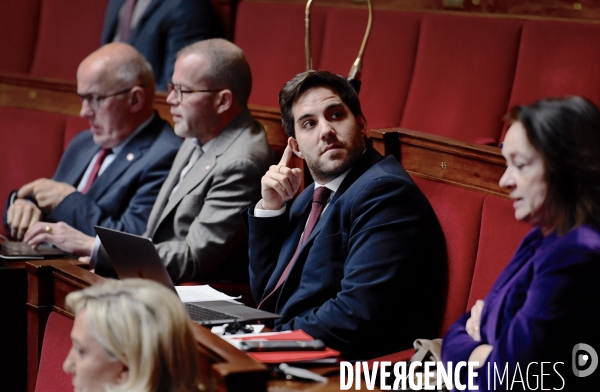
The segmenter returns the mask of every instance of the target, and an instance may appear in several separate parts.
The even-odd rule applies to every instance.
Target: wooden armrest
[[[374,129],[369,132],[374,148],[384,155],[394,155],[410,174],[441,182],[448,183],[507,198],[507,190],[500,188],[498,182],[505,170],[505,161],[500,148],[460,141],[447,137],[399,128]]]

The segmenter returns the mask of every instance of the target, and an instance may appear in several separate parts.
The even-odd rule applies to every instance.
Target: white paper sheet
[[[223,300],[239,304],[239,302],[234,300],[242,297],[232,297],[225,294],[213,288],[208,285],[197,285],[195,286],[176,286],[176,290],[182,302],[201,302]]]

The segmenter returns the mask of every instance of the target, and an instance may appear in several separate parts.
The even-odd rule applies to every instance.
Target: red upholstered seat
[[[47,77],[71,80],[75,79],[78,65],[85,57],[100,46],[100,39],[107,0],[44,0],[42,3],[39,30],[31,72],[33,76]]]
[[[511,259],[524,236],[533,228],[527,224],[515,220],[512,201],[489,195],[484,201],[477,257],[468,301],[467,310],[471,308],[476,300],[484,298],[501,272]]]
[[[600,106],[600,25],[590,24],[569,23],[550,21],[528,21],[524,23],[518,59],[509,106],[511,108],[516,105],[529,104],[538,99],[553,97],[561,97],[567,95],[581,95],[593,101],[596,105]],[[505,137],[503,133],[500,142]]]
[[[51,312],[48,319],[44,335],[35,392],[61,392],[73,390],[72,381],[72,376],[65,373],[62,369],[62,365],[67,356],[71,346],[70,333],[73,326],[73,320],[55,312]]]
[[[417,47],[421,14],[376,10],[372,29],[363,59],[362,85],[360,95],[362,108],[368,121],[368,128],[398,127],[410,84]],[[357,9],[343,8],[332,8],[328,10],[326,27],[322,38],[323,44],[319,69],[347,76],[360,48],[368,18],[366,7]]]
[[[417,54],[412,81],[400,125],[405,128],[451,137],[465,141],[483,144],[497,144],[502,128],[502,118],[506,112],[516,63],[522,21],[514,19],[501,19],[444,15],[424,15],[422,20]]]
[[[249,102],[258,105],[278,107],[278,94],[283,84],[297,74],[306,70],[305,61],[304,36],[304,6],[298,5],[267,3],[241,2],[238,7],[235,34],[235,42],[245,53],[252,71],[254,84]],[[325,15],[325,8],[314,6],[311,13],[312,55],[315,69],[319,63]]]
[[[63,136],[65,127],[66,115],[41,111],[6,107],[0,107],[0,144],[2,148],[2,167],[11,169],[0,171],[0,203],[3,208],[10,191],[17,189],[26,183],[41,177],[52,177],[63,151]],[[27,146],[30,153],[24,154],[23,146]]]
[[[38,30],[39,12],[41,0],[30,0],[26,1],[12,0],[4,0],[0,2],[0,35],[1,39],[0,50],[0,73],[5,73],[28,74],[30,69]]]
[[[454,186],[415,177],[414,180],[424,193],[434,209],[445,236],[448,256],[448,283],[443,320],[440,332],[440,336],[444,335],[448,327],[465,311],[477,252],[477,246],[480,228],[481,215],[485,194]]]

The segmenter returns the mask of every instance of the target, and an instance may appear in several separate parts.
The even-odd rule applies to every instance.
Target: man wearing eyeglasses
[[[277,160],[269,145],[263,128],[252,116],[247,107],[252,81],[250,69],[243,52],[237,46],[223,39],[211,39],[198,42],[182,49],[178,54],[167,98],[173,116],[175,133],[185,139],[176,157],[171,170],[161,189],[150,215],[145,235],[151,238],[174,283],[194,281],[215,281],[248,282],[247,237],[240,212],[260,199],[260,180],[265,171]],[[62,249],[80,255],[92,254],[92,266],[99,275],[114,276],[114,271],[103,249],[81,248],[78,244],[90,242],[77,233],[69,232],[62,237],[67,241],[52,242]],[[36,238],[30,238],[33,245],[52,238],[42,233]]]
[[[49,235],[56,226],[52,222],[61,222],[87,235],[94,235],[94,224],[138,234],[143,233],[151,210],[160,188],[168,173],[181,142],[168,123],[153,112],[154,84],[152,68],[134,48],[126,44],[107,44],[90,55],[80,63],[77,73],[77,92],[82,102],[80,115],[89,121],[90,129],[75,136],[66,150],[52,179],[41,178],[27,184],[11,194],[5,216],[5,226],[13,238],[21,240],[32,226],[40,220],[43,232]]]

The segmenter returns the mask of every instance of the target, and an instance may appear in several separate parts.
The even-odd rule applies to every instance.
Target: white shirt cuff
[[[256,205],[254,211],[254,215],[255,217],[264,218],[274,217],[282,215],[286,212],[286,207],[285,203],[284,205],[281,209],[277,210],[266,210],[262,209],[262,198]]]

